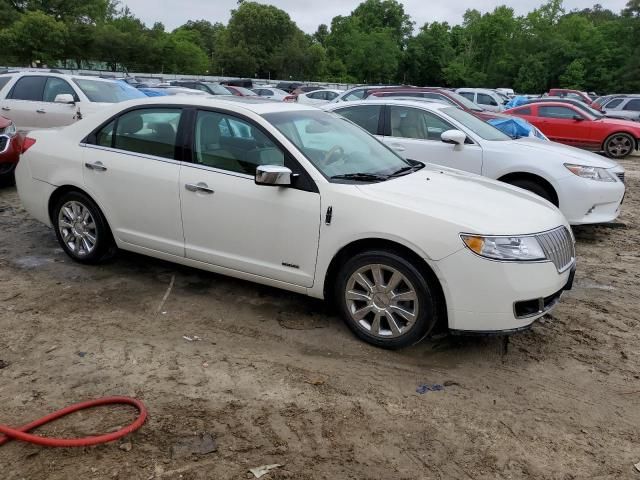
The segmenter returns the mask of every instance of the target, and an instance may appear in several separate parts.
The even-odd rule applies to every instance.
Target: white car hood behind
[[[573,147],[550,141],[545,141],[534,138],[526,137],[514,141],[504,142],[508,148],[513,148],[515,152],[524,149],[536,151],[545,156],[554,155],[562,159],[566,159],[565,163],[570,163],[601,168],[610,168],[619,167],[618,163],[614,161],[593,153]]]
[[[428,166],[415,173],[383,182],[359,186],[360,190],[365,194],[386,203],[422,213],[432,218],[438,218],[445,222],[458,224],[461,232],[494,235],[509,235],[539,233],[566,224],[566,220],[555,206],[534,194],[506,184],[457,170]],[[425,224],[425,234],[429,234],[427,224]]]

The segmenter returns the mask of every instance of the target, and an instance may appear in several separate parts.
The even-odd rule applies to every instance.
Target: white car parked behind
[[[142,92],[122,81],[116,81],[87,76],[28,71],[17,73],[0,74],[0,114],[12,120],[20,130],[27,130],[59,127],[69,125],[82,118],[114,103],[146,97]]]
[[[273,100],[280,101],[285,101],[283,100],[291,94],[283,90],[273,87],[258,87],[252,89],[253,92],[262,97]]]
[[[372,100],[329,105],[324,109],[339,113],[368,131],[407,158],[454,168],[496,179],[533,192],[559,207],[571,224],[581,224],[609,222],[618,217],[625,190],[623,168],[614,161],[589,152],[556,143],[528,137],[514,140],[491,125],[458,108],[434,103],[390,98],[383,100]]]
[[[475,103],[485,110],[497,112],[501,112],[505,109],[504,105],[509,99],[505,96],[496,92],[496,91],[488,89],[476,88],[459,88],[455,92]]]
[[[93,264],[114,253],[115,247],[316,297],[334,299],[348,326],[362,339],[380,347],[397,348],[421,341],[440,320],[452,330],[471,332],[509,332],[527,327],[555,306],[563,291],[571,287],[575,262],[574,243],[568,223],[555,207],[529,192],[476,176],[404,160],[359,127],[341,117],[308,106],[243,99],[175,96],[128,102],[106,110],[62,130],[31,132],[16,172],[17,191],[27,212],[53,228],[63,249],[73,260]]]
[[[296,101],[301,104],[318,106],[329,103],[338,97],[343,91],[338,90],[326,89],[322,89],[324,90],[319,90],[300,94],[296,96]]]

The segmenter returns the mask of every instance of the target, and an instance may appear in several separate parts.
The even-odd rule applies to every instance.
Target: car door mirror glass
[[[67,104],[75,104],[75,100],[71,94],[59,94],[55,96],[54,103]]]
[[[291,185],[292,171],[287,167],[275,165],[260,165],[256,168],[255,183],[259,185],[280,186],[286,186]]]
[[[467,137],[465,133],[459,130],[447,130],[441,134],[441,138],[442,142],[457,145],[464,145],[465,141],[466,141]]]

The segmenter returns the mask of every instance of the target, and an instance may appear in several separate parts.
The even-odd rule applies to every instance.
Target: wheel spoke
[[[82,239],[82,243],[84,247],[86,253],[88,253],[91,251],[91,247],[88,240],[87,239],[83,237]]]
[[[75,215],[72,210],[72,209],[66,206],[61,210],[64,212],[64,216],[69,220],[71,221],[75,220]]]
[[[416,301],[417,297],[416,293],[412,289],[411,291],[403,292],[392,296],[391,300],[395,305],[397,302],[408,301]]]
[[[381,267],[380,265],[372,265],[371,270],[373,277],[374,282],[374,286],[379,287],[383,287],[384,285],[384,279]]]
[[[409,323],[413,323],[414,322],[416,317],[415,313],[406,310],[396,305],[390,305],[389,308],[392,312],[397,314],[399,315]]]
[[[354,319],[359,321],[360,320],[361,320],[369,313],[373,310],[373,306],[372,305],[368,305],[352,313]]]
[[[387,311],[385,312],[385,316],[386,318],[390,328],[393,335],[396,336],[400,335],[401,333],[400,327],[398,326],[394,317],[391,312]]]
[[[85,233],[85,237],[90,243],[92,248],[95,245],[96,241],[96,237],[90,233],[88,232]]]
[[[355,278],[356,282],[366,289],[370,292],[373,292],[373,287],[370,283],[362,273],[358,273]]]
[[[376,313],[373,321],[371,324],[371,333],[377,334],[378,335],[380,334],[381,324],[381,317],[382,317],[381,313]]]
[[[398,286],[403,279],[403,277],[399,272],[395,271],[394,271],[391,278],[388,283],[386,287],[386,292],[389,293],[393,292]]]
[[[349,290],[347,293],[346,298],[347,300],[360,301],[367,302],[371,302],[371,296],[367,295],[366,293],[360,292],[353,290]]]
[[[66,220],[60,220],[59,222],[59,226],[64,228],[67,229],[68,229],[72,228],[72,224],[70,223]]]

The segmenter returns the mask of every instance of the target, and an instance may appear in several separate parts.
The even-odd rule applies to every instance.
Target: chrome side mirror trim
[[[256,168],[255,183],[259,185],[280,186],[286,186],[291,185],[292,171],[287,167],[275,165],[261,165]]]

